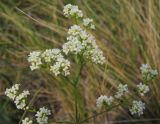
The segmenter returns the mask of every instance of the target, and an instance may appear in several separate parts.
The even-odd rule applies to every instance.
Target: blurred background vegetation
[[[13,103],[4,96],[4,91],[6,87],[10,87],[14,83],[21,83],[23,89],[29,89],[34,97],[33,104],[39,107],[46,105],[51,109],[53,113],[52,120],[60,120],[62,121],[72,117],[74,108],[73,105],[74,104],[72,95],[73,90],[69,82],[61,78],[55,77],[48,72],[40,71],[31,71],[29,68],[29,64],[27,61],[27,56],[30,51],[37,50],[43,50],[49,48],[61,48],[61,45],[65,42],[68,28],[72,23],[71,20],[64,18],[62,11],[64,5],[70,3],[78,5],[86,17],[93,18],[96,26],[96,31],[92,33],[96,36],[97,43],[103,51],[108,61],[107,67],[101,67],[89,64],[83,69],[81,82],[79,95],[80,93],[84,98],[79,102],[82,102],[81,107],[87,111],[89,115],[93,115],[95,112],[95,106],[96,98],[101,94],[105,94],[112,95],[116,90],[117,85],[120,83],[127,83],[130,88],[134,88],[136,84],[141,81],[141,77],[139,68],[142,63],[148,63],[155,68],[160,69],[160,0],[0,0],[0,124],[17,124],[21,117],[24,111],[17,111]],[[148,97],[143,99],[147,103],[147,108],[144,115],[141,118],[141,120],[146,120],[142,123],[151,124],[152,123],[159,124],[160,121],[147,121],[145,118],[154,119],[160,117],[160,83],[159,78],[155,81],[149,83],[152,89]],[[131,124],[136,117],[131,116],[128,110],[125,106],[120,106],[119,108],[92,120],[88,123],[102,124],[113,121],[118,123],[121,120],[130,120],[127,124]],[[89,116],[82,110],[81,112],[83,116]],[[136,123],[141,123],[143,122],[133,122]]]

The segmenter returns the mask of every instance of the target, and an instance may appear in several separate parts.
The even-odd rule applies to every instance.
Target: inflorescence
[[[19,88],[20,84],[16,84],[14,85],[10,88],[9,89],[7,88],[5,92],[6,97],[7,96],[12,100],[13,100],[16,105],[17,109],[21,109],[24,110],[28,109],[28,107],[26,103],[27,97],[30,93],[29,93],[28,89],[26,92],[25,90],[22,92],[20,92]]]
[[[145,108],[145,103],[144,103],[141,101],[136,101],[134,100],[132,104],[132,107],[129,109],[132,115],[136,114],[140,116],[141,115],[142,115]]]
[[[98,108],[100,108],[104,106],[105,105],[109,105],[107,106],[111,105],[114,100],[114,99],[111,95],[110,97],[103,95],[102,95],[99,97],[98,98],[96,103]]]
[[[66,17],[70,17],[78,19],[76,18],[82,18],[83,16],[83,14],[81,10],[79,10],[78,6],[69,4],[65,5],[67,6],[64,6],[63,12]]]
[[[22,124],[33,124],[33,121],[31,120],[27,117],[26,118],[22,120]]]
[[[147,82],[151,80],[157,76],[158,74],[158,72],[155,68],[155,70],[151,68],[151,66],[147,64],[142,64],[142,66],[140,68],[142,76],[145,82],[146,81]]]
[[[88,61],[92,62],[96,64],[104,64],[105,62],[105,57],[103,56],[103,52],[99,49],[96,43],[96,40],[94,36],[85,29],[95,29],[95,25],[93,23],[93,19],[85,18],[82,21],[82,23],[84,27],[80,27],[82,26],[76,24],[70,27],[68,31],[68,33],[67,42],[62,45],[62,50],[58,49],[48,49],[44,51],[35,51],[31,52],[28,56],[28,62],[32,63],[31,64],[30,66],[31,70],[33,70],[41,68],[49,68],[49,70],[55,74],[55,76],[62,74],[65,76],[69,75],[70,73],[69,69],[70,67],[70,62],[66,59],[64,58],[64,54],[67,55],[71,54],[78,55],[79,55],[86,59],[86,61]],[[81,10],[79,10],[78,6],[77,6],[69,4],[65,6],[63,11],[65,16],[68,17],[73,18],[77,20],[81,20],[83,18],[83,14]]]
[[[32,69],[30,70],[33,70],[41,68],[49,68],[49,70],[57,76],[57,75],[62,74],[66,76],[70,74],[69,70],[70,64],[70,63],[67,59],[66,60],[62,54],[60,49],[48,49],[43,52],[41,51],[34,51],[29,54],[28,60],[31,64],[30,68]]]
[[[122,85],[124,84],[119,84],[118,87],[118,91],[116,93],[115,98],[119,99],[124,95],[127,93],[128,93],[128,85],[126,84]]]
[[[35,116],[38,117],[36,119],[39,124],[47,124],[48,122],[48,116],[51,115],[51,111],[45,108],[46,107],[41,107],[43,108],[40,108],[38,112],[37,112]]]
[[[142,96],[144,96],[148,91],[149,93],[149,86],[145,84],[142,84],[142,81],[141,83],[137,85],[138,91],[138,93]]]
[[[136,84],[136,89],[135,91],[141,96],[146,96],[144,95],[150,91],[149,85],[145,84],[145,83],[149,83],[147,82],[153,79],[158,75],[158,71],[157,70],[153,70],[150,66],[151,65],[146,64],[142,64],[142,66],[140,68],[142,75],[142,77],[144,81],[144,82],[143,84],[142,82],[137,85]],[[128,88],[127,84],[119,84],[117,90],[118,88],[118,90],[114,96],[115,97],[109,96],[111,97],[104,96],[106,95],[100,95],[102,96],[98,97],[96,103],[98,108],[101,108],[105,106],[108,107],[112,106],[112,104],[116,103],[116,99],[119,100],[123,101],[123,99],[129,91],[128,92]],[[131,108],[128,110],[130,111],[132,115],[138,115],[138,116],[142,115],[144,110],[145,110],[145,103],[141,102],[143,101],[137,100],[133,100]],[[128,98],[124,99],[127,100],[127,99]]]
[[[16,84],[14,85],[10,88],[9,89],[7,88],[5,92],[5,95],[9,97],[12,101],[13,100],[17,108],[18,109],[27,110],[25,111],[29,110],[27,111],[32,111],[30,107],[29,108],[29,104],[28,106],[26,102],[27,100],[27,96],[30,95],[29,91],[27,90],[22,91],[24,92],[20,92],[19,88],[20,86],[20,84]],[[38,124],[47,124],[48,122],[48,116],[51,115],[51,111],[44,107],[43,107],[39,109],[39,112],[38,110],[35,116],[37,117],[36,119]],[[32,120],[27,117],[22,120],[22,124],[33,124],[33,120]]]

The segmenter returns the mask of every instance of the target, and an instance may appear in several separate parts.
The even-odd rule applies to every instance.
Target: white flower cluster
[[[96,102],[97,107],[100,108],[104,105],[111,105],[114,100],[114,99],[111,95],[110,97],[103,95],[102,95],[99,97],[98,98]]]
[[[13,100],[16,105],[17,108],[20,109],[24,110],[28,110],[29,108],[26,103],[27,98],[28,94],[29,96],[30,94],[28,90],[25,90],[22,92],[21,93],[19,89],[20,85],[21,84],[16,84],[14,85],[10,88],[9,89],[7,88],[5,92],[5,95],[9,97],[9,98]],[[36,119],[39,124],[47,124],[48,122],[48,116],[51,115],[51,111],[47,109],[44,107],[43,107],[39,109],[39,112],[38,110],[35,116],[37,117]],[[31,120],[27,117],[26,118],[22,120],[22,124],[33,124],[33,121]]]
[[[67,59],[66,60],[63,56],[60,49],[48,49],[43,52],[38,52],[38,53],[34,51],[30,53],[28,60],[31,64],[31,70],[38,69],[40,66],[34,63],[41,63],[39,64],[45,66],[43,67],[47,67],[49,66],[50,71],[54,73],[56,76],[61,73],[65,75],[66,76],[70,74],[69,70],[70,64],[70,63]]]
[[[27,117],[26,118],[22,120],[22,124],[33,124],[33,121],[31,120]]]
[[[74,54],[77,54],[81,52],[88,46],[92,46],[94,44],[95,46],[95,42],[92,37],[92,40],[91,38],[87,33],[86,31],[81,28],[81,27],[77,25],[73,25],[68,31],[69,37],[68,35],[67,40],[68,42],[63,45],[63,51],[66,55],[67,54],[70,52]],[[93,43],[92,45],[92,41],[93,39]],[[95,47],[94,45],[93,47]]]
[[[105,61],[105,57],[103,56],[103,52],[99,49],[96,43],[96,40],[93,35],[92,35],[85,30],[83,29],[78,25],[72,25],[68,31],[68,34],[67,41],[63,46],[63,51],[66,55],[70,53],[73,54],[78,54],[82,55],[89,60],[96,64],[103,64]],[[82,17],[83,14],[81,10],[78,9],[78,6],[74,6],[74,5],[69,4],[65,6],[63,11],[65,16],[68,17],[72,16],[73,18],[75,14],[75,17]],[[83,22],[84,27],[90,28],[91,29],[95,29],[95,25],[93,23],[93,19],[88,18],[84,18],[82,24]]]
[[[115,96],[115,98],[119,99],[120,98],[128,92],[128,85],[126,84],[122,85],[124,84],[119,84],[118,86],[118,90]]]
[[[38,123],[39,124],[47,124],[48,122],[48,116],[51,115],[51,111],[45,108],[45,107],[41,107],[43,108],[40,108],[38,112],[37,112],[35,116],[38,117],[36,119]]]
[[[149,86],[145,84],[140,83],[140,84],[137,85],[138,91],[138,92],[141,96],[145,96],[143,95],[146,94],[148,91],[149,93]]]
[[[18,95],[15,99],[14,103],[15,103],[18,109],[28,109],[28,107],[26,105],[26,100],[28,95],[30,95],[29,91],[27,90],[25,91],[24,91]]]
[[[42,56],[42,57],[46,63],[49,63],[53,61],[58,58],[62,58],[63,57],[61,53],[60,49],[55,49],[57,48],[53,49],[47,49],[43,52],[41,56]]]
[[[5,95],[9,97],[10,99],[14,100],[18,93],[20,84],[16,84],[14,85],[10,88],[9,89],[7,88],[5,92]]]
[[[83,25],[88,28],[93,29],[95,29],[95,25],[93,23],[93,19],[88,18],[84,18],[86,19],[83,19]]]
[[[66,76],[70,74],[69,70],[70,64],[71,63],[67,60],[63,58],[58,58],[54,65],[50,67],[52,68],[50,69],[56,76],[60,74],[61,72]]]
[[[18,84],[13,85],[10,89],[7,88],[5,92],[6,96],[7,96],[11,99],[14,100],[14,104],[15,103],[17,108],[20,109],[24,109],[22,110],[28,109],[27,105],[26,104],[26,100],[28,95],[30,94],[29,91],[24,91],[21,93],[19,93],[19,86],[21,85]]]
[[[101,65],[105,63],[105,57],[103,56],[103,52],[98,48],[94,48],[96,49],[91,49],[85,52],[84,51],[84,56],[86,56],[86,58],[87,58],[93,62],[93,63],[97,64],[101,64]]]
[[[147,81],[151,80],[152,79],[156,76],[158,75],[158,71],[151,68],[151,66],[147,64],[142,64],[142,66],[140,68],[142,75],[143,78]]]
[[[133,106],[129,109],[132,115],[137,114],[138,116],[142,115],[145,108],[145,103],[144,103],[141,101],[133,101],[132,105]]]
[[[81,18],[83,17],[83,14],[81,10],[79,10],[78,6],[69,4],[65,5],[67,6],[64,6],[63,12],[66,17],[70,17]]]
[[[31,70],[34,70],[40,68],[41,63],[42,64],[41,58],[40,55],[41,57],[41,52],[39,51],[33,51],[35,52],[31,52],[29,55],[28,60],[31,64],[30,66]]]
[[[69,53],[77,54],[81,54],[85,57],[90,60],[94,63],[99,64],[103,64],[105,61],[105,57],[103,56],[103,52],[100,50],[96,44],[96,40],[95,39],[92,35],[88,33],[79,26],[77,25],[73,25],[68,31],[68,35],[70,35],[67,38],[68,43],[67,41],[63,46],[63,52],[67,55]]]

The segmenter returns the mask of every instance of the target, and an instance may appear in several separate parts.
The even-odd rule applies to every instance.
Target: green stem
[[[77,87],[75,87],[75,121],[77,124],[79,119],[78,118],[78,112],[79,114],[78,109],[78,101],[77,97],[78,99]]]
[[[84,65],[84,63],[81,56],[77,56],[76,61],[77,65],[79,66],[78,71],[78,73],[77,73],[75,78],[73,82],[75,83],[73,83],[75,94],[75,120],[76,124],[79,124],[79,119],[78,104],[78,96],[79,98],[78,91],[78,86],[80,78],[80,75]]]

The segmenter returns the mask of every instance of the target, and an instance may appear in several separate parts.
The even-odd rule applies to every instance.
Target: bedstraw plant
[[[87,117],[81,116],[80,109],[78,99],[83,99],[83,97],[78,94],[80,79],[82,78],[81,73],[83,69],[86,65],[86,63],[91,63],[96,64],[100,66],[107,66],[107,61],[103,54],[102,50],[98,46],[96,42],[96,38],[92,35],[92,31],[96,30],[93,20],[89,18],[85,18],[82,11],[75,5],[67,4],[69,5],[64,6],[63,12],[65,17],[70,19],[75,23],[68,29],[66,41],[61,48],[56,48],[43,50],[33,51],[28,55],[28,61],[30,64],[30,68],[32,71],[37,70],[41,70],[39,69],[50,71],[53,76],[60,76],[73,86],[74,90],[74,95],[73,93],[74,101],[74,116],[73,114],[74,119],[70,121],[60,120],[55,121],[55,123],[67,123],[78,124],[87,123],[93,118],[105,113],[113,110],[121,105],[125,105],[133,116],[139,116],[143,114],[145,110],[145,104],[142,98],[150,91],[149,84],[151,80],[155,79],[158,74],[158,71],[151,68],[150,64],[143,64],[140,68],[142,76],[142,81],[134,88],[130,87],[126,84],[120,83],[117,88],[117,92],[111,96],[109,96],[102,94],[97,98],[96,103],[97,111],[95,115]],[[26,117],[19,123],[26,124],[31,124],[35,123],[42,124],[48,124],[48,118],[51,114],[51,111],[46,108],[47,107],[42,107],[38,110],[35,109],[34,106],[30,106],[28,97],[31,93],[27,90],[21,91],[20,84],[15,84],[11,88],[6,89],[5,94],[16,104],[17,109],[21,109],[25,111],[30,112],[36,115],[32,117]],[[73,61],[76,65],[74,71],[76,72],[70,72],[70,68],[72,67]],[[139,99],[134,97],[135,94],[140,95]]]

